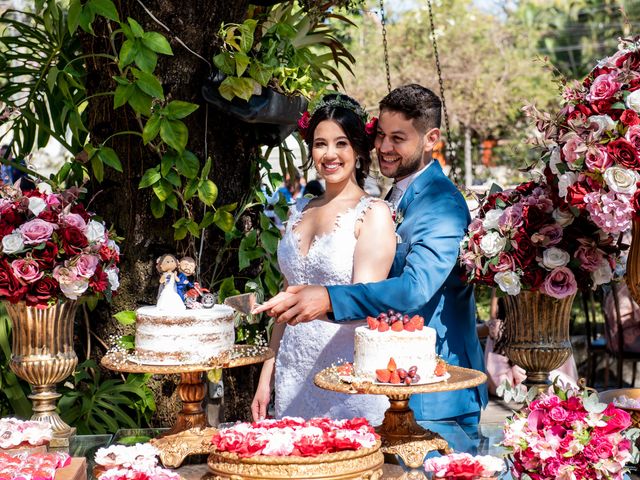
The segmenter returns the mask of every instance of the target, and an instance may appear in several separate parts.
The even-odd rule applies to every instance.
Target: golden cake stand
[[[378,384],[367,381],[357,381],[350,383],[341,380],[336,367],[330,367],[318,373],[314,379],[314,383],[320,388],[346,394],[363,394],[386,395],[389,399],[391,407],[386,411],[382,425],[376,427],[376,432],[382,437],[382,450],[387,456],[388,460],[393,461],[396,455],[402,459],[405,465],[411,468],[420,468],[428,452],[436,450],[442,454],[451,453],[448,444],[441,436],[422,427],[416,422],[413,411],[409,406],[409,399],[412,394],[441,392],[465,389],[475,387],[486,382],[487,378],[483,372],[466,368],[448,365],[447,370],[449,376],[446,380],[435,383],[415,385],[404,385]]]
[[[135,360],[133,356],[122,352],[110,352],[102,358],[101,363],[104,367],[117,372],[136,373],[169,374],[180,374],[181,378],[178,387],[178,394],[182,404],[182,409],[178,414],[175,424],[165,435],[171,435],[194,428],[204,428],[208,426],[205,412],[202,404],[206,393],[205,372],[217,368],[233,368],[262,362],[274,356],[274,352],[270,348],[251,345],[235,345],[231,351],[211,359],[208,363],[177,365],[163,365],[145,364]]]

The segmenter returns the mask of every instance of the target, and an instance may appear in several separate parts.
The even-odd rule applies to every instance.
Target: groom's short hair
[[[441,111],[442,103],[440,99],[434,92],[427,88],[417,84],[409,84],[395,88],[380,101],[379,106],[380,112],[387,110],[399,112],[403,113],[406,117],[414,121],[414,126],[423,133],[433,128],[439,128],[441,123]]]

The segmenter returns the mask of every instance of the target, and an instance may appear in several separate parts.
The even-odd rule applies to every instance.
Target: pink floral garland
[[[71,458],[67,453],[59,452],[54,453],[38,454],[29,454],[25,453],[14,455],[9,455],[4,453],[0,453],[0,480],[53,480],[56,470],[64,467],[70,464]]]

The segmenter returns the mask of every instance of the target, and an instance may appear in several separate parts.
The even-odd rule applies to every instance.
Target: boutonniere
[[[394,205],[388,202],[387,202],[391,211],[392,217],[393,220],[396,228],[397,229],[404,219],[403,212],[395,207]]]

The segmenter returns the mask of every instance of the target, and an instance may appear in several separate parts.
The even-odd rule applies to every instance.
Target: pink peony
[[[47,222],[38,218],[37,218],[23,224],[18,228],[23,237],[25,245],[29,245],[42,243],[50,239],[54,231],[57,227],[57,225]]]
[[[541,291],[550,296],[559,299],[563,299],[576,293],[577,289],[577,283],[574,275],[568,267],[558,267],[551,271],[544,280],[541,286]]]

